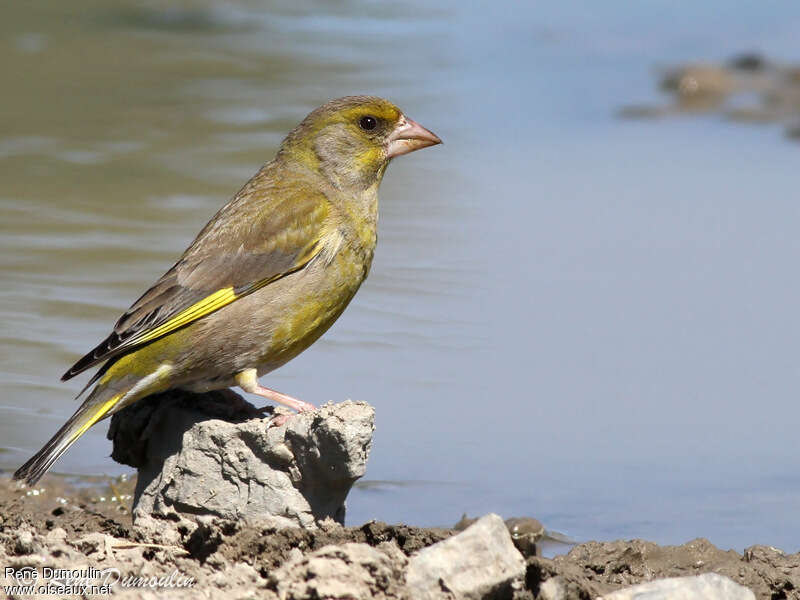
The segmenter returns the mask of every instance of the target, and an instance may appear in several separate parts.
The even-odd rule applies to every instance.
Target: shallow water
[[[715,2],[677,8],[668,3],[591,3],[508,5],[342,2],[181,2],[166,12],[158,2],[12,2],[0,23],[4,88],[0,118],[0,385],[0,467],[13,471],[73,412],[84,377],[62,384],[59,375],[104,336],[120,313],[172,263],[206,221],[273,152],[282,136],[311,109],[330,97],[361,92],[387,96],[445,140],[445,145],[394,161],[382,186],[380,242],[370,278],[338,323],[311,350],[264,380],[267,385],[316,403],[353,397],[376,405],[378,428],[366,480],[349,498],[349,523],[371,519],[451,526],[464,512],[535,516],[549,528],[579,539],[641,537],[672,544],[703,535],[724,548],[766,543],[796,552],[800,537],[797,435],[800,377],[796,362],[800,209],[795,198],[798,147],[780,137],[780,127],[738,126],[713,117],[626,123],[613,116],[624,103],[658,101],[652,67],[696,59],[718,60],[753,48],[778,59],[794,59],[800,12],[792,2],[738,4]],[[62,473],[118,473],[102,425],[91,430],[55,467]]]

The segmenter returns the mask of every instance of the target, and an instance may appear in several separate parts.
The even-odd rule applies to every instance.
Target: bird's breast
[[[349,244],[345,239],[334,238],[327,241],[319,257],[306,269],[285,279],[294,278],[291,289],[287,290],[278,306],[273,306],[271,332],[260,361],[268,371],[286,362],[304,350],[320,337],[335,321],[345,309],[367,275],[372,258],[372,252]]]

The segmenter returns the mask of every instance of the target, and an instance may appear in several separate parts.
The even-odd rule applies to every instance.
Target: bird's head
[[[283,141],[279,154],[283,159],[297,161],[328,178],[339,189],[365,189],[379,182],[389,161],[394,157],[440,143],[439,137],[407,117],[393,104],[379,97],[367,96],[349,96],[330,101],[310,113]]]

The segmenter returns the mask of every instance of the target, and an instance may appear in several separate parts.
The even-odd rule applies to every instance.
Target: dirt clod
[[[166,545],[144,537],[131,528],[130,513],[101,489],[73,488],[51,476],[35,495],[9,479],[0,479],[0,565],[16,569],[91,568],[118,578],[114,588],[115,598],[142,598],[142,582],[169,588],[170,599],[225,597],[291,598],[297,600],[319,597],[343,598],[360,596],[387,599],[403,598],[410,561],[423,549],[454,536],[458,531],[369,522],[357,527],[346,527],[330,519],[317,523],[316,529],[280,528],[273,523],[244,523],[214,519],[204,520],[198,527],[182,531],[180,544]],[[499,597],[520,600],[556,597],[581,600],[591,599],[635,584],[656,579],[718,573],[752,590],[759,599],[800,600],[800,553],[790,555],[769,546],[751,546],[742,553],[720,549],[702,538],[677,546],[662,546],[643,540],[581,543],[568,553],[551,559],[533,555],[525,559],[524,577],[517,586],[505,587]]]

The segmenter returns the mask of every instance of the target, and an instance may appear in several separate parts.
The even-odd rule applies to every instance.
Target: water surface
[[[796,201],[798,147],[781,138],[778,127],[739,126],[712,117],[626,123],[613,117],[619,105],[656,100],[652,67],[696,59],[717,60],[754,48],[779,59],[795,59],[800,12],[792,2],[725,4],[675,7],[672,3],[533,3],[527,4],[320,2],[190,1],[173,3],[79,1],[10,3],[0,24],[0,68],[5,83],[0,116],[0,422],[0,467],[14,470],[69,417],[85,377],[61,384],[59,374],[106,335],[119,314],[170,266],[204,223],[275,150],[282,136],[310,110],[331,97],[355,93],[383,94],[442,137],[445,145],[394,161],[382,186],[379,246],[370,279],[333,329],[297,360],[263,379],[265,384],[312,402],[358,398],[376,406],[378,426],[366,484],[350,495],[348,521],[374,519],[449,526],[465,512],[531,516],[578,539],[636,537],[677,544],[700,535],[725,548],[764,543],[798,551],[800,487],[797,450],[798,388],[800,209]],[[102,425],[94,428],[56,465],[58,473],[119,473]]]

